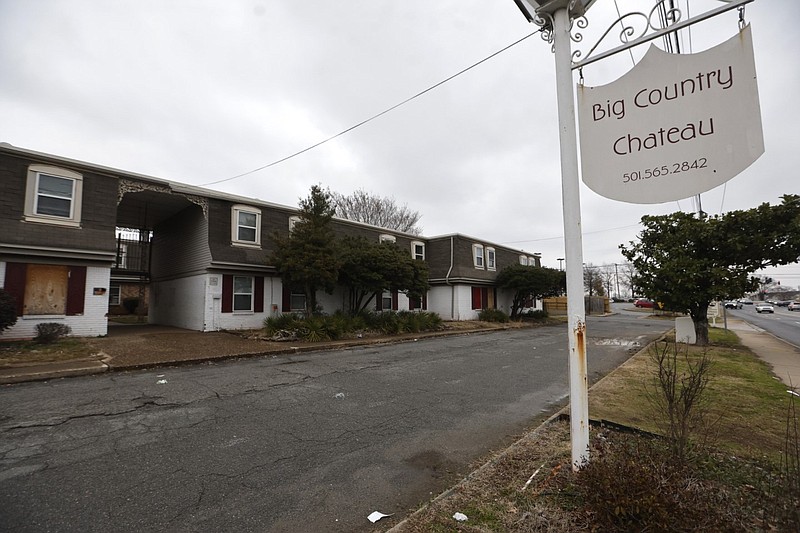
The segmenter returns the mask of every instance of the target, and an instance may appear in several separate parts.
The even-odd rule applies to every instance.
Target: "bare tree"
[[[598,274],[605,289],[605,296],[610,296],[615,293],[614,286],[616,280],[615,276],[614,265],[604,265],[598,268]]]
[[[348,195],[335,192],[330,192],[337,217],[365,223],[384,228],[396,230],[417,235],[421,234],[422,228],[417,225],[421,217],[419,212],[410,210],[405,204],[400,206],[395,202],[394,198],[378,196],[359,189]]]
[[[626,294],[632,297],[638,294],[633,280],[634,280],[636,272],[635,268],[630,262],[619,265],[618,273],[619,272],[620,283],[625,289]]]
[[[599,268],[590,263],[584,264],[584,287],[589,296],[604,296],[605,292],[602,278],[600,274]]]

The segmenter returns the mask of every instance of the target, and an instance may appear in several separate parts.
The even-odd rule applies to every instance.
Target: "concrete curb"
[[[35,381],[41,381],[65,377],[82,376],[103,373],[109,370],[109,366],[102,360],[77,360],[57,363],[51,363],[33,366],[15,367],[0,369],[0,384],[10,384]]]
[[[208,356],[187,359],[155,361],[139,364],[115,365],[112,356],[101,352],[98,359],[83,359],[60,362],[51,362],[32,365],[22,365],[0,368],[0,385],[56,379],[64,377],[73,377],[97,374],[105,372],[118,372],[168,367],[174,367],[227,361],[235,359],[298,354],[311,352],[340,350],[414,342],[423,339],[451,336],[464,336],[502,331],[517,328],[485,328],[472,330],[429,332],[393,338],[373,339],[357,339],[313,345],[296,346],[260,351]]]

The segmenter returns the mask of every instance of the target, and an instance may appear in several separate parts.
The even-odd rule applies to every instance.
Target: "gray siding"
[[[166,279],[189,273],[204,271],[210,266],[211,255],[208,243],[208,224],[203,215],[202,209],[197,206],[190,206],[154,228],[152,246],[152,274],[153,280]]]
[[[441,280],[448,276],[451,281],[484,284],[492,283],[502,269],[510,265],[519,264],[519,255],[534,256],[530,253],[524,252],[464,235],[455,234],[427,240],[427,259],[430,270],[430,278],[434,280]],[[473,244],[483,245],[484,249],[490,247],[495,249],[496,270],[475,268],[473,258]],[[453,252],[453,267],[450,271],[451,253],[451,240]]]
[[[118,182],[115,178],[104,176],[48,161],[23,158],[0,153],[0,242],[16,245],[110,252],[115,250],[116,201],[118,190]],[[24,221],[25,193],[28,167],[32,164],[45,164],[78,172],[83,176],[82,210],[80,227],[68,227],[51,224]]]

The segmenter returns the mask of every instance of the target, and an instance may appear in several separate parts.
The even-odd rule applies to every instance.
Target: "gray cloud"
[[[189,1],[0,0],[0,140],[24,147],[193,184],[202,184],[250,171],[323,140],[419,92],[535,30],[509,1],[299,2],[284,0]],[[459,232],[543,254],[544,264],[556,267],[563,252],[554,69],[550,46],[535,36],[438,88],[364,126],[286,162],[212,188],[294,206],[315,182],[345,194],[361,186],[421,211],[425,235]],[[798,193],[794,129],[800,118],[790,96],[800,80],[800,66],[786,57],[792,49],[785,23],[800,16],[796,2],[753,2],[745,12],[753,27],[767,153],[740,176],[702,196],[704,210],[713,213],[779,201],[780,194]],[[581,187],[585,261],[597,264],[623,262],[616,246],[635,237],[640,216],[692,209],[691,200],[655,205],[632,205],[605,199]],[[692,48],[698,52],[736,34],[736,12],[693,27]],[[631,56],[623,54],[584,69],[587,85],[607,84],[631,67]],[[591,8],[585,42],[592,43],[615,13],[613,4],[603,0]],[[720,6],[713,0],[691,0],[689,16]],[[787,267],[784,284],[800,285],[800,266]],[[642,5],[641,1],[617,0],[621,10]]]

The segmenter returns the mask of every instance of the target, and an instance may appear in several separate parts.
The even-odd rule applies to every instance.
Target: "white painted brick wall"
[[[148,322],[162,325],[166,325],[205,332],[204,321],[205,298],[206,292],[206,274],[193,276],[166,281],[152,282],[151,287],[149,307]]]
[[[253,312],[245,313],[221,313],[222,273],[212,273],[207,275],[206,291],[204,307],[204,331],[251,329],[262,329],[265,318],[281,313],[282,295],[282,284],[280,278],[264,277],[264,311],[257,313]],[[217,278],[216,285],[211,282],[211,278]]]
[[[454,285],[452,286],[438,286],[432,287],[429,293],[428,306],[428,311],[438,313],[443,320],[477,320],[479,311],[470,309],[472,305],[471,292],[471,287],[468,285]]]

